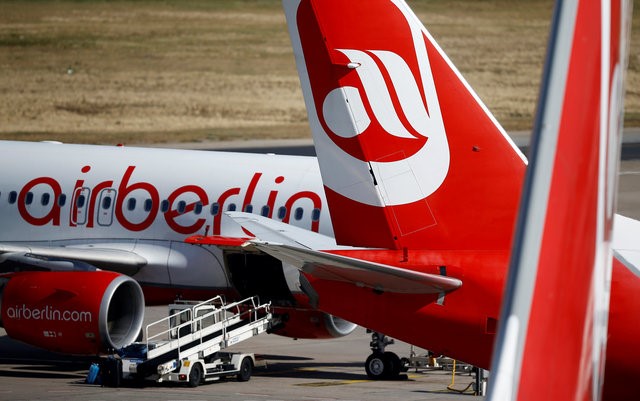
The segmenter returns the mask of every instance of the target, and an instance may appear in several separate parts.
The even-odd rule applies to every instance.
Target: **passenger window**
[[[129,198],[128,203],[128,210],[133,211],[135,209],[136,205],[136,199],[134,198]]]
[[[265,217],[267,217],[269,216],[270,208],[268,205],[266,205],[262,207],[261,211],[261,215]]]
[[[318,208],[314,208],[312,212],[312,221],[318,221],[320,220],[321,210]]]
[[[244,211],[244,212],[248,213],[252,213],[253,211],[253,206],[249,204],[245,206]]]
[[[201,214],[203,207],[203,206],[201,202],[197,202],[195,205],[194,209],[194,213],[197,215]]]
[[[33,200],[33,193],[31,192],[27,192],[25,199],[25,204],[28,205],[32,204]]]
[[[79,195],[76,201],[76,205],[78,208],[82,208],[84,206],[85,202],[85,196],[83,195]]]
[[[65,205],[66,203],[66,195],[64,194],[60,194],[58,200],[58,205],[61,207]]]
[[[46,206],[49,204],[50,200],[50,194],[48,193],[43,193],[41,197],[41,205]]]
[[[211,205],[210,210],[211,215],[215,216],[216,215],[219,213],[219,208],[220,210],[219,203],[216,202]]]
[[[146,212],[150,212],[152,210],[153,204],[153,200],[151,199],[146,199],[144,205],[144,209]]]
[[[227,211],[235,211],[236,209],[236,205],[235,203],[231,203],[231,205],[230,203],[227,209]]]
[[[105,209],[109,209],[111,205],[112,199],[113,198],[106,196],[108,197],[104,197],[102,203],[102,208]]]
[[[14,204],[16,202],[17,198],[17,192],[15,191],[11,191],[9,195],[9,199],[8,200],[10,204]]]
[[[182,201],[178,202],[178,208],[177,206],[178,213],[183,214],[185,212],[186,208],[186,203],[185,201]]]
[[[295,220],[301,220],[303,216],[304,211],[303,208],[299,207],[297,208],[296,208],[294,216]]]
[[[281,220],[285,218],[287,212],[287,208],[284,206],[283,206],[278,209],[278,218]]]
[[[166,213],[169,209],[169,201],[167,200],[162,200],[160,208],[162,213]]]

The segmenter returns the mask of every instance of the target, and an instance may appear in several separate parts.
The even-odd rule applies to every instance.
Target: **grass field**
[[[279,0],[170,0],[161,1],[0,1],[0,139],[49,140],[90,143],[130,143],[175,142],[253,138],[296,138],[310,136],[293,57]],[[552,1],[413,0],[409,3],[490,109],[508,130],[528,130],[532,123],[552,7]],[[626,126],[640,126],[640,29],[634,29],[626,98]],[[634,28],[638,28],[640,20],[637,10],[634,14]]]

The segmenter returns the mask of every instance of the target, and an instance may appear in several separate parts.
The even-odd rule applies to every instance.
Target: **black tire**
[[[384,354],[377,352],[373,352],[367,359],[365,363],[365,370],[369,378],[375,380],[381,380],[385,378],[385,370],[386,370]]]
[[[245,382],[250,380],[252,373],[253,367],[253,363],[251,358],[249,357],[245,357],[242,361],[240,367],[239,373],[237,375],[237,380],[241,382]]]
[[[385,377],[388,379],[394,379],[398,377],[400,373],[401,367],[401,361],[399,357],[395,353],[387,351],[383,355],[385,371]]]
[[[189,374],[189,378],[188,385],[189,387],[194,388],[198,386],[202,381],[203,377],[203,371],[201,365],[197,362],[192,368]]]

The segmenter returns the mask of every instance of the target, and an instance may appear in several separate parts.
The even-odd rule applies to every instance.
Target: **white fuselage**
[[[197,247],[183,242],[189,235],[216,235],[226,237],[248,237],[224,212],[230,210],[244,211],[259,214],[331,236],[332,229],[316,158],[307,157],[216,152],[0,141],[0,168],[3,173],[0,182],[0,243],[40,246],[68,246],[126,250],[143,256],[149,262],[133,276],[144,285],[216,289],[230,286],[220,250],[215,247]]]

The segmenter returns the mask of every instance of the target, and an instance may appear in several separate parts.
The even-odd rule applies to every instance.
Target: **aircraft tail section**
[[[510,245],[526,160],[403,0],[358,0],[345,2],[337,0],[283,0],[285,11],[336,236],[338,244],[397,249],[507,249]]]
[[[610,245],[615,206],[622,118],[623,78],[626,65],[627,39],[629,30],[630,2],[623,0],[581,1],[557,1],[533,138],[532,153],[522,201],[494,355],[489,400],[598,400],[601,393],[607,328],[612,256]],[[554,370],[544,369],[550,355],[554,358]]]

